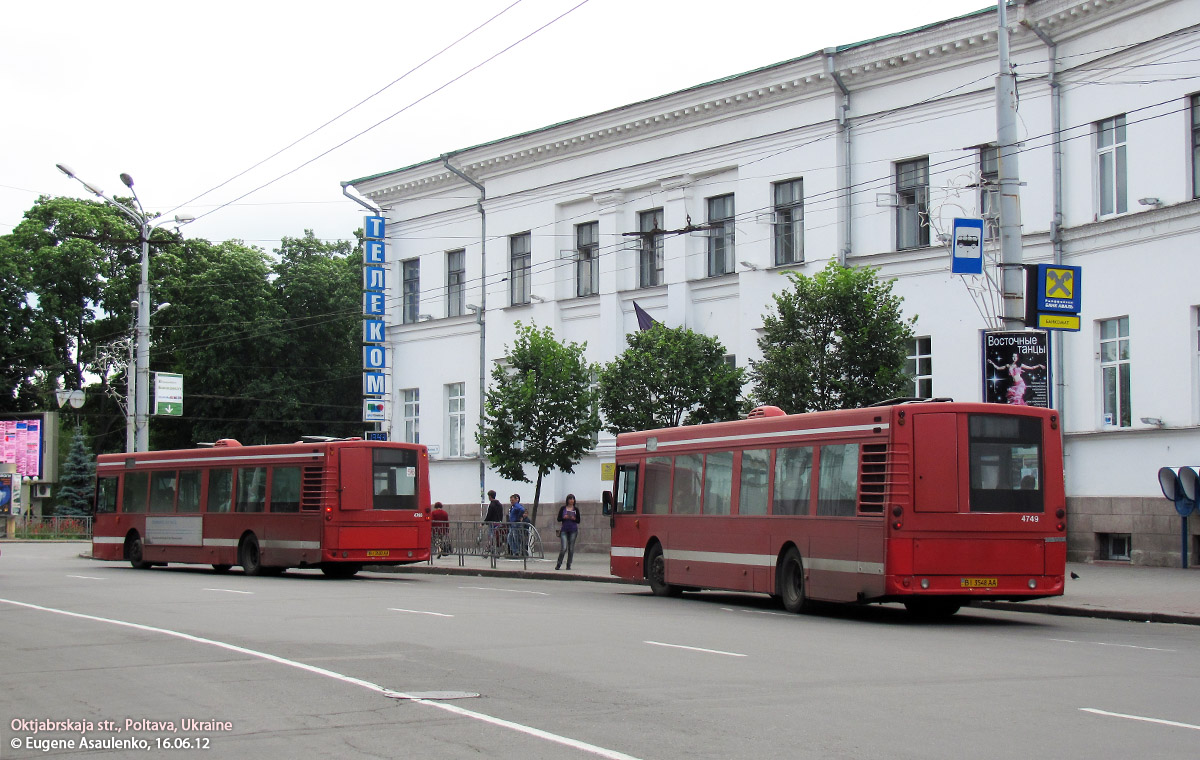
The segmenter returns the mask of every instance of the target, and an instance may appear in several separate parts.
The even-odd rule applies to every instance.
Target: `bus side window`
[[[859,466],[859,444],[838,444],[821,446],[820,452],[817,514],[825,516],[854,516],[856,512]]]
[[[211,513],[227,513],[231,511],[233,474],[231,469],[215,469],[208,472],[208,490],[205,511]]]
[[[175,471],[160,472],[151,472],[150,479],[150,494],[149,511],[153,513],[171,513],[175,511],[176,480],[177,475]]]
[[[117,507],[116,500],[118,481],[118,477],[103,477],[98,479],[95,503],[95,514],[105,514],[115,512]]]
[[[266,467],[238,468],[236,512],[262,512],[266,499]]]
[[[149,481],[149,473],[144,471],[131,471],[124,474],[121,509],[122,513],[145,513],[147,509],[147,492]]]
[[[298,512],[300,504],[300,475],[301,469],[297,467],[275,467],[272,473],[270,504],[269,508],[272,513],[287,512]]]
[[[179,472],[178,487],[177,512],[182,513],[196,513],[200,511],[200,492],[201,472],[197,470],[183,470]]]
[[[667,514],[670,502],[672,469],[672,457],[649,457],[645,460],[644,481],[642,499],[642,514]]]
[[[741,470],[739,500],[739,515],[767,515],[768,483],[770,471],[770,450],[766,449],[744,450],[741,455]]]

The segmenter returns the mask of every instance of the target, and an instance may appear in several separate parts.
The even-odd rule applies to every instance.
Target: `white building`
[[[986,215],[996,207],[995,188],[997,29],[995,8],[910,31],[817,53],[351,182],[387,217],[390,435],[432,446],[434,496],[473,518],[480,493],[478,448],[472,436],[480,413],[480,327],[473,306],[485,306],[485,372],[506,352],[517,320],[551,326],[559,340],[587,342],[589,360],[605,363],[624,349],[626,334],[637,329],[633,301],[661,322],[717,336],[742,367],[756,357],[761,317],[787,282],[780,271],[818,272],[832,258],[895,278],[909,315],[917,315],[916,393],[982,400],[981,330],[998,327],[996,291],[984,279],[952,275],[945,243],[953,217]],[[1200,243],[1200,0],[1042,0],[1016,3],[1009,11],[1011,57],[1018,77],[1023,261],[1082,266],[1082,330],[1054,334],[1053,395],[1065,423],[1070,557],[1178,566],[1182,523],[1155,479],[1160,465],[1200,465],[1200,290],[1193,267]],[[569,475],[551,474],[542,503],[557,504],[570,490],[585,504],[599,499],[601,462],[612,461],[612,437],[602,434],[596,451]],[[486,271],[480,254],[481,222],[477,190],[448,168],[447,163],[482,185],[486,193]],[[718,231],[642,237],[631,233],[722,222]],[[506,483],[489,470],[486,487],[532,499],[532,485]],[[1191,563],[1200,552],[1200,518],[1191,517]]]

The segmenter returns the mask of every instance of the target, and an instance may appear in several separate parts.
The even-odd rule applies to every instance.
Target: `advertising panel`
[[[982,344],[983,402],[1049,408],[1052,404],[1050,373],[1050,345],[1048,333],[1039,331],[983,331]]]

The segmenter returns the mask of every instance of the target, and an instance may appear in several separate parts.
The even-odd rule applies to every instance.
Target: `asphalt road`
[[[785,614],[764,597],[710,593],[658,600],[643,587],[612,584],[428,575],[371,575],[343,582],[296,570],[272,579],[186,567],[143,570],[78,558],[79,544],[5,544],[0,559],[0,758],[71,756],[261,758],[759,758],[1196,758],[1200,753],[1200,628],[969,609],[941,623],[916,623],[899,608],[875,607],[804,616]],[[42,750],[53,740],[74,741],[75,749]],[[103,747],[79,749],[81,736]]]

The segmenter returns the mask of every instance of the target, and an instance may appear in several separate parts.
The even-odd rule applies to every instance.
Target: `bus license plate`
[[[365,552],[367,557],[385,557],[389,556],[390,552],[389,550],[373,550]]]
[[[998,578],[962,578],[960,587],[965,588],[993,588],[998,587]]]

